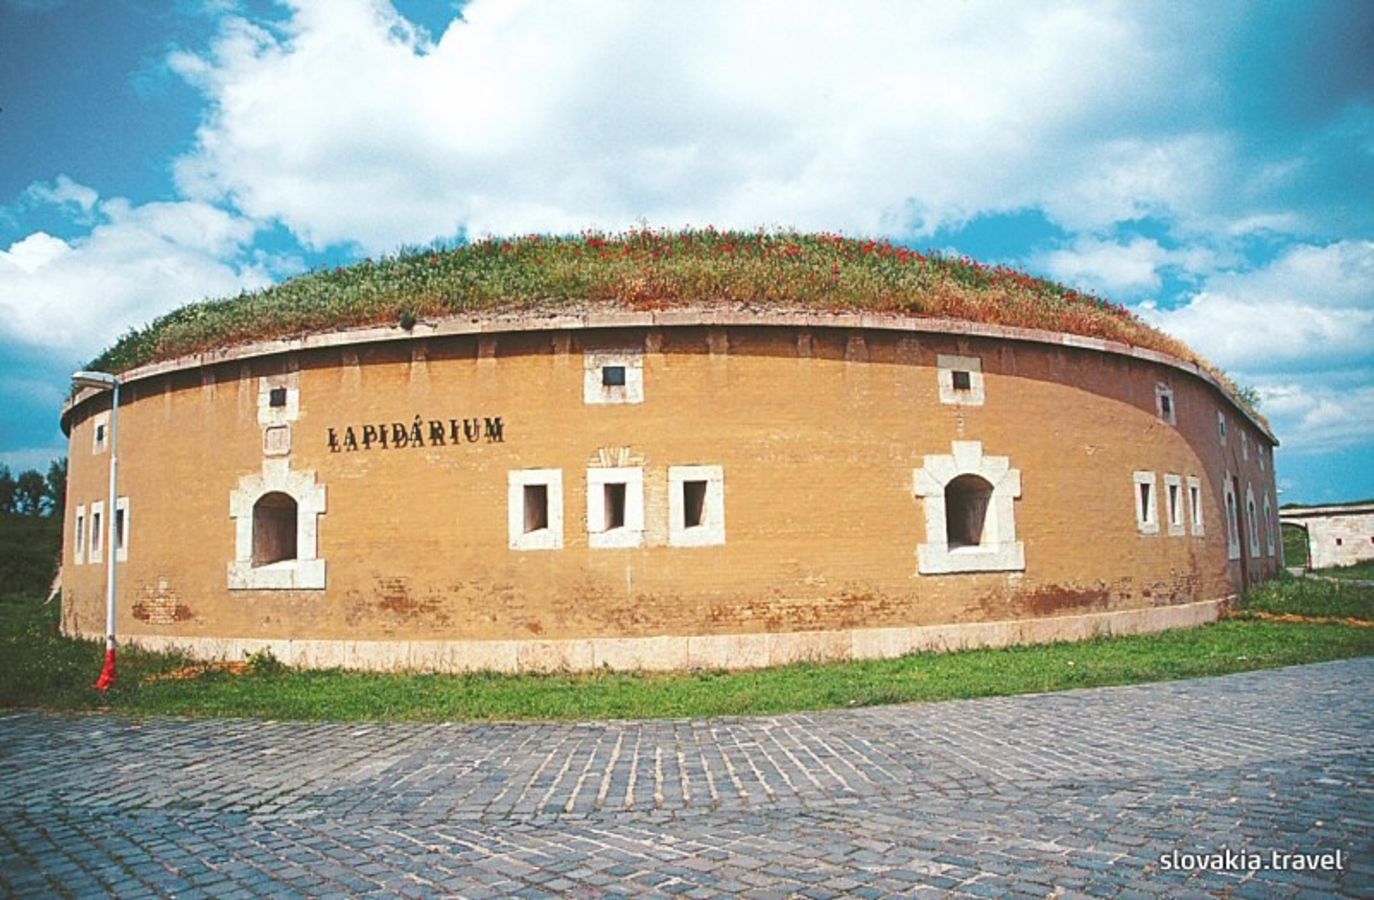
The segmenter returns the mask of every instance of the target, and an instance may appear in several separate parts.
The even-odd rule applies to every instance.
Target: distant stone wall
[[[1374,558],[1374,509],[1361,508],[1345,512],[1335,509],[1325,512],[1315,513],[1311,511],[1283,512],[1280,520],[1306,529],[1308,535],[1309,567],[1315,569],[1350,565]]]

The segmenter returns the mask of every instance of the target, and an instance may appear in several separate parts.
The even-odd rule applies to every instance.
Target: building
[[[460,671],[741,667],[1155,630],[1210,621],[1244,586],[1279,571],[1272,433],[1202,367],[1167,354],[1097,338],[997,324],[886,314],[730,308],[603,309],[550,316],[499,312],[261,340],[153,362],[126,371],[120,418],[119,629],[123,641],[231,659],[265,646],[293,665]],[[62,624],[69,634],[103,634],[108,394],[79,392],[63,412],[71,443]]]
[[[1351,503],[1319,506],[1286,505],[1280,509],[1280,522],[1302,528],[1306,535],[1308,548],[1308,567],[1315,569],[1350,565],[1374,558],[1374,501],[1360,501]]]

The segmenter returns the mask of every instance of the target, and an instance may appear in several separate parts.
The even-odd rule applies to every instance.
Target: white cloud
[[[1287,368],[1330,369],[1354,360],[1369,358],[1374,347],[1374,241],[1342,241],[1323,246],[1302,244],[1293,246],[1266,267],[1247,271],[1225,273],[1208,278],[1199,292],[1186,305],[1173,309],[1143,308],[1144,317],[1185,341],[1220,365],[1273,373]]]
[[[1337,450],[1360,444],[1374,443],[1374,371],[1365,369],[1348,372],[1336,378],[1324,375],[1299,375],[1260,381],[1262,410],[1268,415],[1286,450],[1301,453]]]
[[[1159,16],[1149,7],[1088,2],[1053,5],[945,2],[655,4],[473,0],[435,42],[426,41],[382,0],[297,0],[290,22],[275,31],[231,17],[211,52],[175,55],[171,66],[205,93],[211,106],[194,151],[177,164],[178,183],[192,198],[231,202],[254,219],[279,220],[313,247],[357,241],[371,253],[467,228],[477,234],[627,226],[643,218],[656,224],[789,225],[864,233],[932,230],[985,212],[1040,207],[1068,227],[1097,227],[1163,210],[1185,218],[1210,204],[1231,152],[1227,139],[1201,128],[1147,140],[1121,135],[1120,122],[1166,107],[1185,120],[1210,97],[1200,44],[1219,32],[1186,5]]]
[[[1212,254],[1204,250],[1183,251],[1167,249],[1153,239],[1135,237],[1124,243],[1083,236],[1075,240],[1071,245],[1042,254],[1035,264],[1055,278],[1085,289],[1109,295],[1134,294],[1158,289],[1162,284],[1161,272],[1167,266],[1183,264],[1186,269],[1195,270],[1210,263]]]
[[[101,202],[69,180],[58,179],[66,196],[89,198],[89,208],[99,221],[86,236],[67,242],[39,230],[0,250],[0,336],[23,344],[60,349],[75,356],[91,356],[120,333],[178,305],[209,296],[229,294],[270,283],[271,275],[261,264],[242,262],[255,228],[243,219],[199,201],[152,203],[135,206],[120,198]],[[61,203],[66,199],[54,194],[51,201]]]
[[[36,183],[30,186],[24,194],[33,201],[63,206],[69,208],[73,207],[78,219],[89,221],[89,217],[98,198],[98,194],[94,189],[76,182],[66,175],[59,175],[53,184]]]

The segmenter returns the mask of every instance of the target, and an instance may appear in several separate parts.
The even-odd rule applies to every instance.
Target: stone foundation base
[[[783,665],[804,661],[893,658],[912,653],[1078,640],[1100,636],[1144,633],[1201,625],[1218,619],[1230,598],[1174,606],[996,622],[790,633],[549,640],[337,640],[186,637],[163,635],[122,635],[119,641],[151,650],[176,650],[200,660],[240,660],[264,647],[289,666],[380,671],[471,672],[561,672],[599,669],[660,671],[687,669],[741,669]]]

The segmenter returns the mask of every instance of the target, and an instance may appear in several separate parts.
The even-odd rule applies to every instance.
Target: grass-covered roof
[[[983,265],[970,259],[928,254],[885,242],[797,232],[726,232],[706,229],[671,232],[639,230],[617,235],[534,236],[483,240],[453,249],[408,250],[381,260],[307,273],[274,286],[230,298],[189,304],[128,333],[90,364],[94,369],[119,372],[147,363],[235,344],[368,325],[395,323],[408,327],[416,320],[471,314],[547,313],[591,307],[649,310],[679,307],[709,308],[722,306],[821,312],[872,312],[957,319],[1071,333],[1157,350],[1216,371],[1183,343],[1150,326],[1118,304],[1008,267]]]

